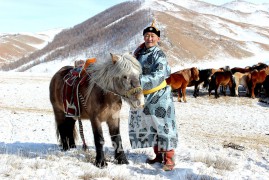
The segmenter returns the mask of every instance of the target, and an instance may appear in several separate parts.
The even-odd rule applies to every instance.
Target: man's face
[[[147,32],[146,34],[145,32],[144,39],[146,47],[146,48],[150,48],[151,47],[156,46],[160,39],[156,34],[151,32]]]

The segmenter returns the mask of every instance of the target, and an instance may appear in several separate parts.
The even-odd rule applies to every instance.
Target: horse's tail
[[[60,124],[58,123],[56,119],[55,118],[56,122],[55,124],[56,132],[57,140],[59,140],[61,145],[63,145],[62,138],[61,140],[60,132],[61,130],[58,128],[62,127],[62,129],[63,127],[62,132],[63,130],[67,132],[67,134],[70,133],[74,134],[73,135],[74,140],[76,141],[78,139],[78,135],[77,131],[78,131],[75,125],[76,120],[75,119],[71,117],[67,117],[66,119],[65,117],[64,123]],[[71,130],[69,129],[72,128]]]
[[[215,73],[211,76],[209,84],[209,88],[214,89],[216,85],[216,74]]]

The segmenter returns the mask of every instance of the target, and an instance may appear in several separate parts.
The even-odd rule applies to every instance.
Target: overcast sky
[[[60,0],[0,0],[0,33],[7,33],[30,32],[39,32],[57,28],[69,28],[84,21],[93,16],[112,6],[121,3],[127,0]],[[218,5],[223,4],[231,1],[227,0],[205,0],[203,1]],[[269,0],[246,0],[257,4],[262,3]]]

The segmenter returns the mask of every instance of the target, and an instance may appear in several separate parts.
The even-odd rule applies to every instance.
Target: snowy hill
[[[55,35],[61,31],[61,29],[52,29],[54,30],[50,30],[33,34],[35,33],[29,33],[7,34],[0,34],[0,65],[6,63],[10,63],[16,61],[22,57],[26,56],[36,51],[41,49],[47,45],[48,43],[52,41]]]
[[[238,1],[233,1],[229,3],[227,3],[221,6],[228,8],[232,10],[235,10],[246,13],[251,13],[261,11],[267,12],[268,14],[269,10],[269,3],[267,4],[255,4],[247,2],[248,1],[236,0]]]
[[[268,61],[269,53],[269,17],[267,9],[269,4],[257,5],[243,1],[235,1],[219,6],[214,5],[200,1],[194,0],[177,1],[177,0],[149,0],[142,2],[128,2],[117,5],[69,29],[67,29],[58,34],[55,39],[41,50],[37,51],[26,58],[22,59],[3,70],[24,71],[31,71],[32,66],[38,66],[34,69],[40,69],[40,72],[48,72],[47,66],[54,63],[49,61],[61,62],[64,61],[71,65],[75,59],[86,59],[90,57],[95,57],[101,61],[105,56],[111,52],[133,51],[143,40],[141,33],[143,29],[151,23],[152,19],[156,19],[161,32],[161,41],[160,46],[166,53],[171,66],[178,69],[195,65],[201,68],[214,62],[218,61],[220,66],[227,65],[226,60],[233,59],[234,64],[239,64],[243,61],[248,61],[250,66],[255,63]]]

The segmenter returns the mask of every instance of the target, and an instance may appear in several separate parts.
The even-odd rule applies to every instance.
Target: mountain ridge
[[[69,29],[64,30],[55,36],[54,40],[41,50],[33,53],[26,58],[19,59],[20,64],[13,67],[7,66],[1,70],[8,70],[25,71],[35,65],[46,62],[62,59],[69,59],[70,63],[76,59],[84,59],[95,56],[99,59],[104,59],[105,55],[111,52],[133,51],[139,44],[143,42],[142,30],[150,24],[153,19],[157,19],[157,25],[161,31],[161,38],[160,47],[166,52],[169,63],[173,66],[183,66],[187,63],[201,63],[205,61],[212,61],[223,58],[243,59],[266,53],[269,49],[269,12],[256,13],[262,9],[269,7],[268,4],[262,5],[256,5],[257,11],[250,13],[239,11],[240,7],[240,3],[244,5],[245,10],[248,3],[244,1],[237,2],[237,7],[234,2],[220,6],[214,5],[200,1],[192,0],[185,1],[167,0],[149,0],[147,1],[128,1],[114,6],[79,24]],[[254,8],[255,4],[249,3],[250,9]],[[257,19],[257,21],[253,21],[253,17]],[[266,25],[261,26],[262,22]]]

